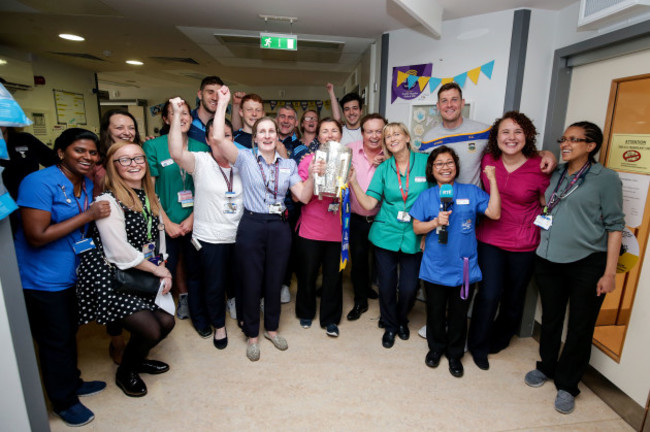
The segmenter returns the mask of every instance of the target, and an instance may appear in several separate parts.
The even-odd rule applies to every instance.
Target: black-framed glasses
[[[132,158],[126,157],[122,157],[118,159],[112,160],[115,162],[119,162],[120,165],[126,167],[130,166],[131,165],[133,161],[134,162],[139,165],[145,164],[146,158],[144,155],[140,155]]]
[[[446,166],[446,167],[450,167],[450,168],[455,166],[455,163],[452,159],[451,161],[443,162],[437,162],[433,163],[433,166],[437,169],[441,169]]]
[[[562,136],[561,138],[557,139],[557,142],[560,143],[560,144],[565,142],[568,141],[571,143],[586,142],[584,143],[589,142],[589,140],[585,138],[570,137],[566,137]]]

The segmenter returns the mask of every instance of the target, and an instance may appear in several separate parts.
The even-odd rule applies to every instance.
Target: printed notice
[[[644,134],[613,134],[607,163],[607,167],[619,171],[623,171],[634,172],[644,174],[650,174],[650,135]]]
[[[617,172],[622,182],[623,202],[623,210],[625,214],[626,225],[632,228],[636,228],[640,226],[642,221],[648,193],[648,188],[650,184],[650,176],[647,175]]]

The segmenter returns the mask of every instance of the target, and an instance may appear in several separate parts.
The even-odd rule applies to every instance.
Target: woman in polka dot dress
[[[169,366],[162,362],[146,359],[150,350],[169,334],[174,326],[174,317],[154,304],[155,296],[144,296],[115,292],[113,285],[115,267],[122,269],[136,268],[154,274],[164,283],[163,294],[169,292],[171,285],[171,275],[161,259],[165,252],[164,235],[159,220],[160,206],[155,194],[144,152],[140,146],[125,141],[111,146],[106,156],[106,193],[98,197],[96,201],[108,201],[111,208],[111,214],[91,229],[96,248],[83,255],[78,271],[77,293],[79,304],[80,324],[95,321],[100,324],[117,322],[132,334],[116,376],[116,383],[127,396],[138,397],[147,394],[146,386],[138,373],[158,374],[169,370]]]

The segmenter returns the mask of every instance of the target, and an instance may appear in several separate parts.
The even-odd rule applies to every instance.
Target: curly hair
[[[489,153],[494,159],[500,159],[502,152],[498,146],[498,134],[500,125],[505,119],[510,119],[522,128],[525,136],[525,143],[522,152],[525,157],[529,158],[537,154],[536,141],[537,130],[532,121],[524,114],[517,111],[509,111],[504,114],[503,117],[496,120],[491,128],[485,153]]]

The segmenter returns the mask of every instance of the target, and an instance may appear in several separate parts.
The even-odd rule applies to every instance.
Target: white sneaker
[[[282,285],[281,292],[281,297],[280,299],[282,304],[289,303],[291,300],[291,294],[287,285]]]
[[[230,315],[230,316],[233,320],[237,320],[236,305],[236,300],[233,296],[233,298],[227,300],[226,306]]]
[[[426,330],[427,326],[425,325],[418,330],[418,335],[423,338],[426,339],[427,335],[426,334]]]

